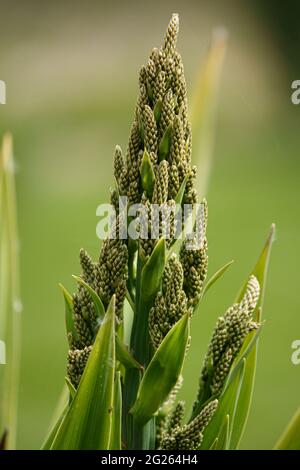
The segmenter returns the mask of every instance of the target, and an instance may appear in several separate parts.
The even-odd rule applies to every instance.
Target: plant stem
[[[153,434],[155,431],[152,420],[144,425],[138,424],[130,413],[130,410],[136,398],[138,389],[141,379],[141,372],[136,369],[129,369],[126,373],[124,388],[125,418],[125,440],[128,449],[135,450],[139,449],[148,450],[153,442]],[[148,315],[151,307],[151,303],[146,303],[141,301],[141,275],[144,263],[140,256],[138,256],[137,264],[136,285],[135,312],[132,329],[130,348],[132,353],[136,360],[146,368],[151,358],[151,350],[148,326]]]

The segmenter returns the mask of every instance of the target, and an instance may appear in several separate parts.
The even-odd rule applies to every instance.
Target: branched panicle
[[[185,402],[181,401],[176,405],[175,404],[177,396],[182,386],[183,381],[183,377],[181,375],[176,384],[173,388],[167,399],[162,405],[159,409],[157,414],[156,421],[156,448],[160,448],[163,437],[170,434],[170,430],[173,426],[176,420],[178,426],[181,425],[184,413],[185,406]],[[172,425],[171,420],[173,423]],[[174,417],[177,416],[177,418]]]
[[[123,239],[119,238],[122,222],[122,215],[118,215],[116,226],[112,228],[115,238],[108,237],[103,243],[99,258],[99,262],[93,262],[85,250],[80,250],[80,262],[82,269],[82,277],[84,281],[92,287],[99,296],[103,303],[105,308],[107,307],[113,294],[116,294],[116,317],[120,322],[122,318],[123,307],[126,291],[126,285],[128,274],[128,254],[127,247]],[[74,325],[77,335],[76,339],[70,338],[71,346],[68,354],[67,373],[70,380],[76,389],[78,385],[93,344],[97,330],[98,324],[97,317],[94,304],[89,293],[86,288],[80,285],[77,292],[73,296],[73,307]]]
[[[75,388],[77,388],[79,384],[82,375],[87,361],[90,353],[92,349],[92,346],[87,346],[81,349],[70,349],[68,353],[68,358],[67,371],[68,377]]]
[[[140,169],[141,159],[145,148],[149,154],[156,180],[153,195],[148,202],[158,204],[165,203],[171,207],[185,178],[186,184],[183,202],[194,204],[196,200],[196,192],[193,186],[195,171],[191,166],[191,126],[188,120],[187,93],[183,67],[181,58],[176,48],[179,25],[178,15],[174,14],[169,24],[162,47],[151,52],[147,65],[142,67],[139,76],[139,94],[136,107],[135,116],[129,140],[125,162],[123,159],[120,147],[116,148],[114,160],[114,171],[118,186],[119,194],[127,196],[129,204],[143,202],[144,192],[141,182]],[[155,240],[142,243],[142,249],[146,258],[151,253],[155,245]],[[156,240],[161,236],[163,229],[160,225]],[[163,142],[164,151],[161,155],[160,147]],[[172,237],[169,237],[169,246],[172,242]]]
[[[260,286],[256,277],[252,275],[248,282],[246,290],[241,302],[234,304],[226,311],[225,315],[219,318],[212,336],[201,374],[199,391],[197,400],[194,405],[194,409],[198,407],[200,402],[204,401],[212,395],[218,396],[221,392],[233,362],[240,351],[247,335],[260,326],[253,320],[253,313],[257,305],[260,293]],[[205,388],[206,394],[202,393]]]
[[[162,283],[162,291],[160,291],[156,297],[153,308],[150,310],[149,321],[149,330],[152,343],[155,348],[157,348],[170,329],[188,310],[187,299],[183,289],[183,272],[181,264],[174,253],[166,265]]]
[[[184,273],[184,289],[190,305],[194,307],[198,304],[202,294],[205,280],[206,280],[208,263],[207,244],[206,232],[207,222],[207,204],[205,200],[202,204],[202,211],[198,211],[197,218],[197,227],[196,234],[192,240],[186,239],[182,245],[180,253],[180,260],[182,264]]]
[[[181,426],[176,425],[172,428],[168,428],[167,432],[163,436],[161,440],[161,450],[193,450],[198,449],[201,444],[205,430],[217,408],[218,404],[218,400],[213,400],[207,404],[201,412],[188,424]],[[180,405],[177,413],[182,422],[181,416],[182,410]],[[176,413],[177,406],[175,410]]]
[[[162,204],[167,202],[168,198],[168,182],[169,178],[168,173],[168,168],[169,166],[167,161],[163,160],[159,165],[157,168],[154,189],[152,199],[152,203],[155,204]]]
[[[185,402],[183,401],[179,401],[171,413],[167,423],[167,428],[166,430],[167,434],[172,434],[179,430],[182,425],[185,409]]]
[[[119,213],[118,196],[127,196],[128,206],[137,203],[144,204],[149,221],[147,238],[139,234],[139,246],[141,255],[146,261],[151,254],[158,240],[162,237],[166,238],[167,248],[170,248],[175,239],[175,200],[180,193],[182,204],[196,203],[196,192],[194,186],[195,170],[191,165],[191,126],[188,119],[187,92],[183,66],[181,57],[176,48],[179,28],[178,15],[174,14],[169,24],[162,47],[152,50],[147,64],[141,68],[139,76],[139,92],[126,152],[122,153],[121,147],[117,146],[114,153],[114,174],[117,188],[111,192],[111,203],[116,208],[117,219],[113,237],[109,236],[103,243],[98,261],[94,263],[83,249],[80,254],[83,279],[98,295],[106,309],[113,294],[116,294],[116,320],[121,323],[128,276],[128,252],[127,241],[119,236],[125,223],[123,213]],[[168,332],[185,313],[191,313],[204,283],[205,252],[195,252],[188,258],[186,245],[179,258],[170,257],[165,269],[161,289],[156,298],[149,316],[149,327],[152,344],[156,349]],[[70,380],[77,387],[99,326],[96,311],[90,295],[84,286],[80,286],[73,297],[74,323],[76,338],[71,337],[67,369]],[[148,153],[153,178],[151,190],[144,188],[145,181],[141,177],[141,165],[145,149]],[[152,204],[164,207],[164,214],[153,215],[151,208]]]

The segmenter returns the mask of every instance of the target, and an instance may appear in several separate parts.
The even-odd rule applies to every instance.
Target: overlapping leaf
[[[189,317],[186,313],[172,328],[165,337],[154,355],[144,375],[139,387],[136,401],[131,411],[137,421],[141,423],[146,423],[154,414],[166,399],[177,382],[181,372],[184,360],[189,334]]]
[[[275,450],[300,450],[300,407],[295,414],[275,446]]]
[[[113,297],[100,327],[82,377],[78,389],[72,402],[60,426],[53,443],[50,449],[59,450],[66,450],[77,449],[79,450],[98,449],[104,450],[109,448],[112,420],[112,413],[114,390],[115,360],[115,297]]]

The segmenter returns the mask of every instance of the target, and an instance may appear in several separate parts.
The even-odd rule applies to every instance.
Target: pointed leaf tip
[[[150,157],[146,149],[144,151],[140,168],[140,172],[142,184],[142,186],[148,197],[152,197],[153,189],[154,189],[155,177]]]
[[[58,450],[107,450],[109,446],[111,432],[114,389],[115,363],[115,295],[111,300],[103,321],[99,329],[92,349],[75,395],[59,428],[51,447],[51,449]]]
[[[71,276],[81,285],[86,288],[91,297],[94,304],[97,315],[99,321],[100,323],[103,319],[105,314],[105,309],[101,299],[100,298],[93,288],[80,277],[75,275]]]
[[[165,337],[159,347],[156,351],[149,365],[146,370],[139,387],[137,398],[130,412],[133,414],[137,422],[146,423],[157,411],[162,404],[167,398],[169,394],[176,384],[181,374],[189,336],[189,315],[185,314],[172,328]]]
[[[66,328],[68,339],[69,344],[71,343],[72,337],[77,340],[78,336],[74,323],[73,314],[73,300],[72,296],[65,287],[61,284],[59,284],[59,288],[61,289],[64,299],[65,303],[65,320]]]

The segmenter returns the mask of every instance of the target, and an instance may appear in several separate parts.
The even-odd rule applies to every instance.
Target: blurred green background
[[[208,192],[210,273],[232,258],[237,261],[224,278],[210,291],[193,323],[192,345],[185,370],[185,380],[182,394],[190,405],[196,392],[199,369],[216,318],[228,307],[257,257],[272,221],[277,223],[277,239],[273,249],[264,313],[266,323],[261,337],[254,403],[242,447],[253,449],[270,448],[299,404],[300,367],[291,363],[291,341],[300,338],[299,261],[299,109],[290,103],[291,81],[300,78],[299,53],[297,46],[296,2],[273,2],[263,8],[258,1],[184,1],[149,2],[57,1],[49,2],[0,0],[0,78],[7,84],[7,104],[0,107],[0,131],[11,130],[14,136],[17,171],[22,277],[22,296],[24,305],[20,411],[18,448],[39,448],[45,434],[64,381],[66,346],[63,303],[57,282],[62,282],[70,289],[75,287],[70,274],[79,273],[78,252],[83,245],[95,258],[99,251],[99,241],[95,234],[97,205],[108,200],[109,188],[113,184],[112,157],[115,144],[120,144],[125,150],[136,98],[138,70],[147,59],[151,47],[159,46],[171,13],[180,12],[181,28],[179,47],[183,57],[190,93],[195,85],[199,66],[204,59],[214,27],[222,25],[229,30],[229,46],[222,78],[213,169]]]

